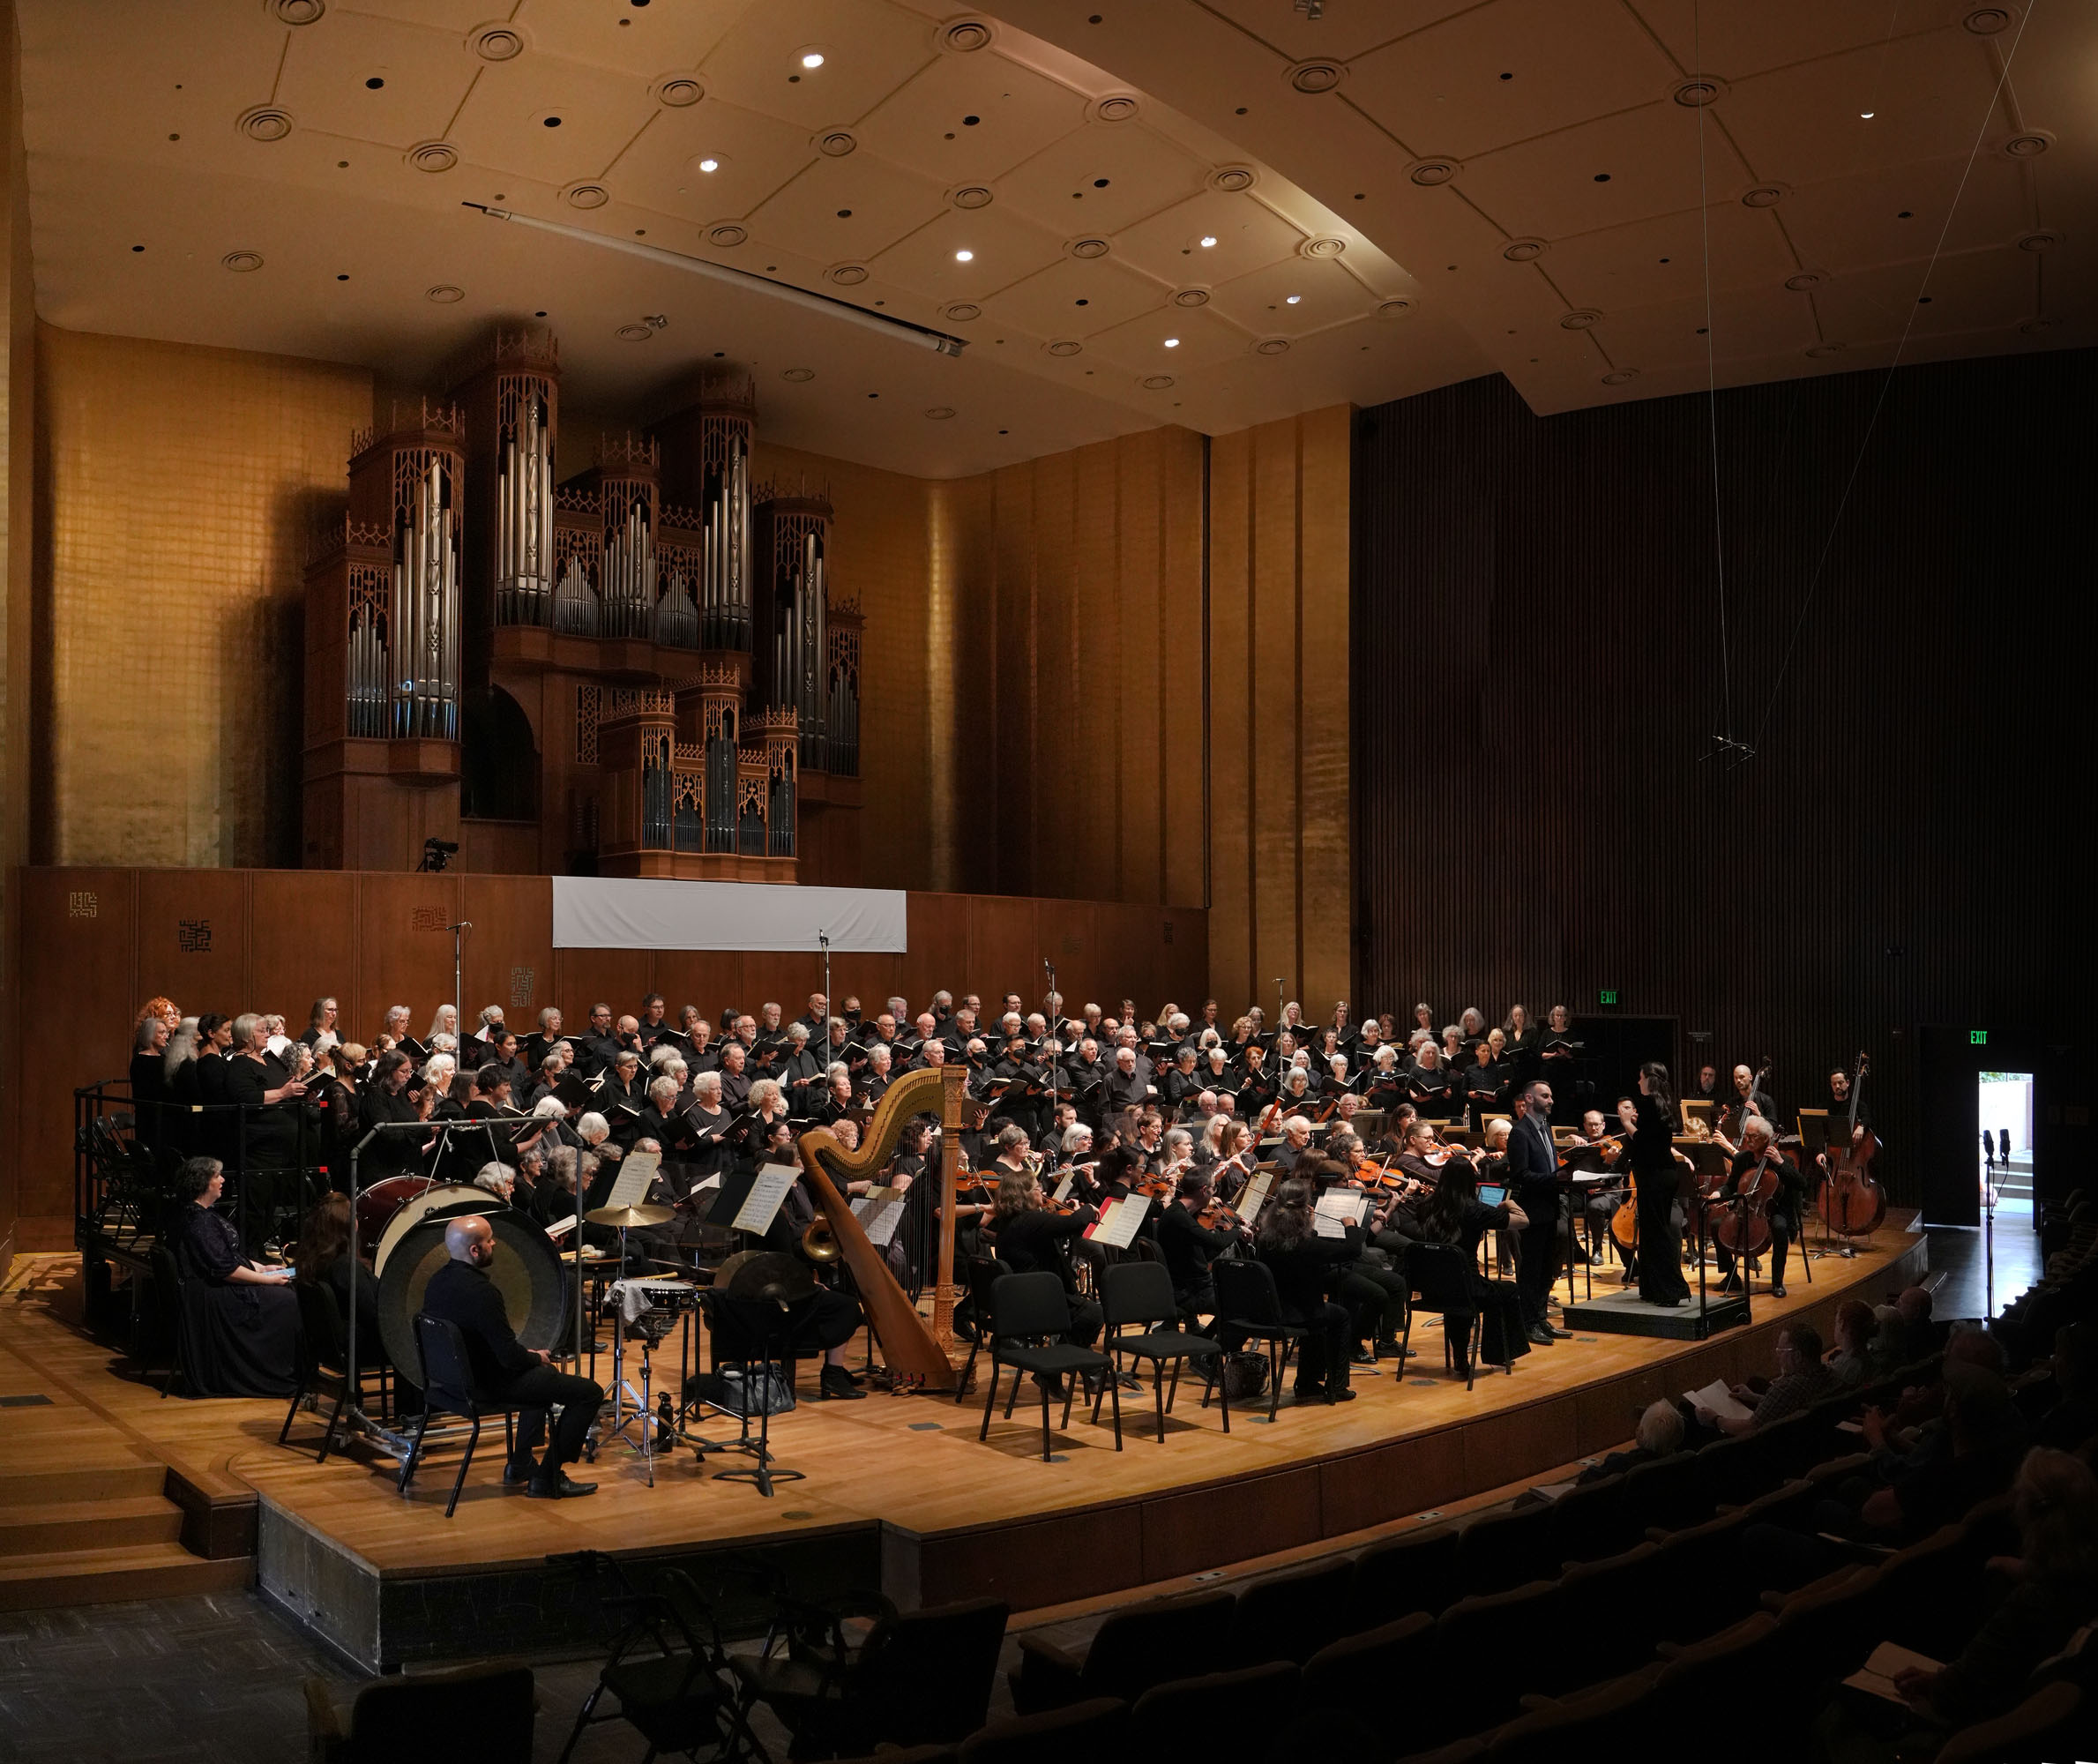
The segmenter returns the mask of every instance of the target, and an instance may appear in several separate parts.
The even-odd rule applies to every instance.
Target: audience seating
[[[2006,1764],[2006,1760],[2051,1759],[2064,1755],[2072,1745],[2087,1745],[2090,1735],[2083,1724],[2085,1696],[2079,1686],[2058,1682],[2038,1690],[2016,1708],[1993,1721],[1977,1723],[1953,1735],[1937,1754],[1934,1764]]]
[[[326,1680],[310,1678],[305,1683],[310,1755],[317,1764],[399,1764],[402,1760],[432,1758],[487,1760],[491,1764],[531,1764],[536,1706],[533,1670],[521,1663],[497,1661],[384,1678],[362,1686],[345,1705]]]
[[[1460,1587],[1467,1595],[1500,1592],[1535,1577],[1542,1565],[1555,1529],[1553,1511],[1548,1504],[1485,1514],[1463,1529],[1457,1550],[1457,1575]]]
[[[1417,1665],[1435,1619],[1423,1611],[1330,1642],[1304,1664],[1300,1688],[1300,1711],[1325,1708],[1351,1712],[1381,1723],[1392,1711],[1392,1686],[1408,1680]]]
[[[1292,1719],[1297,1699],[1299,1670],[1293,1663],[1279,1661],[1236,1671],[1164,1683],[1144,1693],[1131,1711],[1128,1747],[1131,1757],[1142,1760],[1195,1759],[1205,1764],[1264,1764],[1277,1736]]]
[[[1120,1758],[1125,1751],[1129,1709],[1119,1698],[1097,1698],[989,1724],[964,1742],[959,1752],[960,1764],[1072,1764],[1075,1760],[1094,1764]],[[895,1754],[888,1754],[883,1764],[890,1764]]]
[[[1456,1565],[1460,1533],[1454,1526],[1437,1526],[1399,1534],[1367,1546],[1355,1557],[1350,1611],[1350,1628],[1362,1631],[1418,1611],[1437,1617],[1457,1596]]]
[[[1343,1556],[1251,1580],[1239,1590],[1225,1649],[1226,1663],[1233,1669],[1284,1659],[1300,1666],[1346,1632],[1355,1565]]]
[[[1041,1636],[1019,1636],[1020,1666],[1009,1675],[1015,1711],[1026,1715],[1105,1696],[1132,1702],[1153,1686],[1212,1671],[1221,1663],[1236,1601],[1231,1591],[1221,1589],[1146,1602],[1113,1612],[1102,1623],[1081,1662]]]

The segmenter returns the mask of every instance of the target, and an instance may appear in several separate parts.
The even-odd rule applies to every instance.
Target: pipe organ
[[[755,485],[756,392],[750,378],[709,370],[667,390],[645,431],[605,431],[588,470],[560,477],[560,355],[551,333],[528,328],[490,331],[453,363],[446,405],[425,405],[382,436],[353,437],[347,505],[326,517],[310,548],[307,582],[305,860],[311,867],[411,868],[429,838],[459,843],[462,868],[856,883],[861,622],[856,605],[831,602],[831,505],[820,489]],[[534,820],[461,819],[460,779],[478,815],[537,813]],[[529,768],[533,789],[485,789],[515,767]]]

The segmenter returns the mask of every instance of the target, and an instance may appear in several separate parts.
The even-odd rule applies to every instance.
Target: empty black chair
[[[1256,1579],[1241,1587],[1225,1652],[1233,1666],[1246,1666],[1283,1659],[1302,1665],[1321,1648],[1348,1632],[1354,1563],[1343,1558],[1327,1562],[1315,1562]]]
[[[991,1374],[979,1438],[987,1439],[1002,1367],[1012,1367],[1016,1376],[1006,1413],[1010,1417],[1023,1373],[1035,1373],[1041,1387],[1043,1461],[1051,1461],[1050,1402],[1052,1380],[1064,1379],[1064,1424],[1067,1428],[1077,1380],[1087,1373],[1104,1377],[1112,1403],[1116,1451],[1123,1449],[1118,1381],[1113,1375],[1113,1363],[1103,1354],[1068,1344],[1060,1339],[1071,1327],[1069,1299],[1059,1276],[1052,1271],[1002,1275],[990,1286]]]
[[[1568,1566],[1557,1580],[1557,1614],[1542,1651],[1542,1669],[1534,1687],[1556,1696],[1632,1670],[1650,1658],[1659,1629],[1657,1614],[1664,1599],[1696,1600],[1699,1589],[1664,1583],[1660,1574],[1661,1551],[1653,1543],[1642,1543],[1614,1557]]]
[[[1102,1349],[1117,1360],[1124,1355],[1152,1362],[1157,1439],[1161,1443],[1165,1437],[1165,1417],[1176,1394],[1182,1364],[1191,1357],[1215,1356],[1217,1345],[1211,1340],[1179,1330],[1155,1327],[1179,1317],[1170,1274],[1162,1262],[1133,1259],[1107,1267],[1102,1276],[1101,1299],[1107,1334]],[[1171,1391],[1165,1389],[1165,1368],[1169,1362],[1173,1369]],[[1101,1396],[1095,1395],[1092,1418],[1098,1423]],[[1227,1395],[1225,1409],[1226,1431],[1228,1420]]]
[[[1594,1559],[1616,1553],[1630,1541],[1623,1534],[1623,1508],[1621,1497],[1625,1476],[1620,1473],[1567,1490],[1550,1506],[1549,1554],[1559,1563]]]
[[[1012,1272],[1009,1264],[995,1258],[978,1256],[971,1259],[967,1268],[967,1305],[973,1329],[969,1355],[957,1385],[956,1401],[958,1406],[965,1400],[975,1371],[978,1357],[989,1335],[990,1312],[989,1291],[996,1281]]]
[[[1002,1600],[979,1599],[928,1610],[879,1617],[862,1644],[853,1649],[835,1624],[829,1636],[787,1655],[735,1656],[731,1665],[750,1701],[765,1701],[793,1734],[795,1757],[872,1753],[877,1745],[953,1745],[983,1725],[1009,1609]]]
[[[1259,1261],[1234,1258],[1219,1259],[1211,1266],[1218,1301],[1215,1325],[1221,1338],[1236,1336],[1266,1344],[1270,1374],[1270,1401],[1267,1419],[1272,1424],[1275,1417],[1283,1376],[1310,1329],[1286,1322],[1272,1271]],[[1222,1364],[1221,1357],[1211,1363],[1203,1401],[1206,1407],[1210,1387],[1221,1387]]]
[[[1557,1572],[1558,1562],[1551,1549],[1554,1515],[1550,1506],[1538,1506],[1484,1515],[1472,1521],[1460,1534],[1457,1553],[1458,1582],[1467,1595],[1497,1593],[1534,1579],[1552,1577]]]
[[[1565,1764],[1565,1760],[1608,1754],[1626,1732],[1639,1730],[1644,1708],[1654,1693],[1654,1681],[1650,1677],[1634,1675],[1588,1688],[1579,1693],[1516,1718],[1495,1732],[1489,1751],[1494,1764]]]
[[[1419,1611],[1437,1617],[1457,1596],[1456,1565],[1460,1532],[1445,1524],[1402,1533],[1366,1546],[1355,1558],[1351,1603],[1351,1629],[1364,1630]]]
[[[1128,1755],[1137,1758],[1190,1758],[1209,1764],[1263,1764],[1275,1739],[1293,1715],[1300,1670],[1291,1662],[1274,1662],[1238,1671],[1161,1684],[1141,1696],[1131,1712]]]
[[[1082,1661],[1041,1636],[1029,1633],[1019,1637],[1020,1665],[1009,1678],[1015,1710],[1023,1715],[1104,1697],[1131,1702],[1154,1685],[1208,1672],[1221,1661],[1236,1601],[1229,1591],[1215,1590],[1146,1602],[1115,1611],[1103,1620]]]
[[[1413,1312],[1422,1308],[1443,1315],[1446,1369],[1462,1372],[1468,1390],[1474,1387],[1476,1361],[1483,1336],[1483,1318],[1472,1286],[1475,1267],[1470,1257],[1456,1245],[1417,1244],[1407,1246],[1407,1275],[1413,1290],[1402,1347],[1409,1342]],[[1506,1369],[1512,1373],[1512,1357]]]
[[[1722,1438],[1702,1447],[1695,1455],[1699,1483],[1709,1509],[1714,1506],[1743,1504],[1766,1491],[1775,1480],[1766,1469],[1758,1437],[1753,1433]]]
[[[1713,1509],[1698,1480],[1698,1456],[1695,1453],[1679,1452],[1666,1458],[1637,1466],[1626,1474],[1621,1501],[1627,1541],[1636,1541],[1649,1529],[1671,1530],[1684,1529],[1709,1516]]]
[[[325,1424],[315,1461],[324,1462],[333,1444],[335,1430],[349,1396],[346,1327],[332,1291],[319,1282],[302,1280],[294,1283],[301,1321],[296,1386],[278,1443],[285,1444],[302,1402],[311,1396],[317,1409],[322,1379],[332,1375],[338,1382],[338,1393]],[[358,1367],[359,1401],[362,1401],[366,1376],[377,1374],[381,1403],[385,1402],[387,1378],[385,1364]]]
[[[1333,1709],[1357,1715],[1378,1725],[1389,1720],[1393,1712],[1392,1686],[1402,1682],[1419,1659],[1434,1620],[1425,1611],[1414,1613],[1328,1643],[1304,1663],[1299,1694],[1299,1713]]]
[[[1437,1621],[1427,1661],[1427,1680],[1408,1712],[1408,1739],[1418,1734],[1422,1744],[1441,1743],[1497,1725],[1518,1713],[1518,1697],[1532,1687],[1519,1681],[1525,1650],[1512,1645],[1518,1637],[1549,1636],[1556,1588],[1552,1581],[1538,1581],[1497,1594],[1467,1596],[1451,1605]]]
[[[419,1463],[429,1424],[434,1413],[459,1414],[471,1422],[471,1434],[444,1511],[446,1518],[452,1516],[477,1445],[483,1418],[500,1412],[504,1421],[507,1461],[514,1456],[514,1410],[476,1384],[461,1330],[455,1323],[419,1312],[412,1321],[421,1360],[424,1403],[409,1455],[399,1476],[398,1488],[404,1495]]]
[[[1100,1698],[989,1724],[963,1742],[959,1753],[961,1764],[1071,1764],[1074,1760],[1116,1760],[1124,1754],[1129,1713],[1127,1705],[1116,1698]]]

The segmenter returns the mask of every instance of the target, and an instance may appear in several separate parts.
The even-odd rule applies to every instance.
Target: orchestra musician
[[[1356,1394],[1349,1387],[1349,1335],[1353,1325],[1348,1310],[1330,1296],[1345,1264],[1356,1259],[1363,1245],[1361,1227],[1349,1223],[1340,1239],[1318,1237],[1312,1223],[1313,1193],[1311,1183],[1293,1177],[1280,1184],[1260,1212],[1254,1243],[1255,1255],[1273,1275],[1282,1319],[1310,1330],[1301,1347],[1294,1393],[1299,1403],[1320,1400],[1331,1405],[1353,1400]]]
[[[1780,1298],[1786,1296],[1784,1280],[1789,1242],[1798,1233],[1805,1206],[1805,1180],[1795,1162],[1775,1145],[1775,1129],[1760,1116],[1750,1115],[1743,1124],[1743,1147],[1732,1156],[1727,1178],[1714,1199],[1719,1206],[1736,1201],[1756,1187],[1757,1178],[1766,1170],[1775,1172],[1779,1179],[1778,1194],[1768,1202],[1765,1214],[1771,1230],[1771,1294]],[[1734,1255],[1722,1245],[1714,1245],[1722,1277],[1721,1292],[1739,1292],[1743,1284]]]
[[[1540,1078],[1525,1090],[1526,1110],[1512,1129],[1508,1143],[1507,1169],[1511,1192],[1526,1218],[1518,1240],[1517,1282],[1526,1338],[1535,1345],[1549,1346],[1572,1334],[1549,1321],[1549,1298],[1556,1274],[1559,1248],[1559,1209],[1564,1182],[1549,1122],[1554,1099],[1551,1084]]]
[[[1196,1334],[1214,1334],[1218,1327],[1213,1317],[1217,1308],[1212,1264],[1236,1244],[1251,1238],[1234,1215],[1228,1215],[1213,1226],[1202,1222],[1213,1198],[1213,1187],[1208,1172],[1191,1166],[1178,1177],[1175,1196],[1158,1218],[1155,1235],[1160,1255],[1170,1276],[1183,1327]]]

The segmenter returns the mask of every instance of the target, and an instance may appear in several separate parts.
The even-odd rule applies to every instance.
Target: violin
[[[1197,1215],[1197,1222],[1208,1230],[1224,1227],[1243,1230],[1243,1222],[1236,1211],[1221,1200],[1213,1199],[1202,1207]]]

